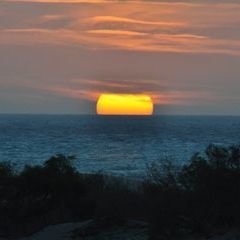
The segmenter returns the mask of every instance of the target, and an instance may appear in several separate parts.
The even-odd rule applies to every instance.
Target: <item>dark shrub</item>
[[[179,169],[169,161],[165,161],[163,164],[159,165],[154,164],[149,167],[148,174],[148,178],[143,184],[143,189],[145,204],[147,208],[145,213],[148,221],[150,222],[151,226],[150,232],[154,240],[160,233],[162,237],[167,238],[173,236],[180,235],[181,233],[183,223],[183,197],[179,187],[178,179]]]
[[[79,174],[72,164],[74,158],[62,155],[57,155],[48,160],[41,166],[26,166],[20,173],[16,173],[11,163],[0,163],[0,234],[5,235],[29,233],[49,224],[71,221],[80,221],[84,219],[95,219],[103,227],[122,224],[131,219],[143,220],[150,224],[150,235],[152,239],[172,239],[176,237],[184,236],[192,232],[204,234],[213,233],[215,229],[222,229],[239,227],[240,219],[240,146],[223,147],[214,145],[210,145],[203,154],[196,154],[192,157],[191,161],[180,167],[167,161],[159,165],[154,164],[149,167],[147,180],[137,184],[132,181],[120,178],[108,176],[100,173],[92,174]]]
[[[228,148],[212,145],[210,145],[206,150],[206,157],[202,157],[198,154],[195,155],[189,165],[183,167],[180,177],[180,181],[186,194],[186,200],[188,203],[188,215],[192,217],[197,222],[209,227],[211,225],[214,227],[224,227],[239,223],[240,209],[239,203],[240,199],[240,190],[239,151],[239,146],[235,146]]]
[[[99,193],[97,201],[96,216],[102,218],[106,219],[108,223],[115,224],[123,224],[128,219],[135,218],[139,213],[139,195],[137,191],[131,188],[130,183],[120,178],[112,177],[105,177],[104,188]]]
[[[0,162],[0,179],[11,177],[15,174],[15,172],[14,165],[10,162]]]

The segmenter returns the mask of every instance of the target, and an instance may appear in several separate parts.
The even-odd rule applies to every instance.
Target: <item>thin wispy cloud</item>
[[[172,3],[173,14],[168,14],[169,4],[157,3],[153,6],[140,3],[129,2],[127,6],[117,3],[104,3],[97,5],[88,6],[86,13],[82,5],[78,5],[78,10],[69,9],[64,12],[64,10],[53,10],[48,14],[37,14],[32,16],[31,21],[26,14],[26,18],[22,15],[22,24],[18,22],[18,28],[9,28],[0,27],[1,35],[0,44],[23,44],[27,45],[32,43],[45,44],[52,44],[73,45],[77,47],[85,47],[91,49],[118,49],[136,51],[170,52],[183,53],[205,53],[235,55],[240,56],[240,36],[236,33],[240,19],[239,14],[231,15],[240,9],[240,4],[219,4],[215,6],[206,3],[196,4],[179,5],[179,3]],[[220,27],[225,24],[232,33],[227,35]],[[138,13],[142,6],[146,11]],[[112,13],[116,12],[116,15],[109,15],[110,11]],[[219,14],[220,10],[223,15]]]
[[[90,21],[94,23],[118,23],[125,24],[123,23],[131,24],[150,25],[164,27],[175,27],[184,26],[187,24],[183,22],[170,22],[164,21],[166,22],[154,21],[150,21],[134,19],[121,17],[111,16],[97,16],[89,19],[87,20]]]
[[[0,44],[11,44],[34,45],[38,44],[57,45],[69,45],[77,47],[83,47],[93,49],[111,49],[109,50],[117,49],[133,51],[167,52],[186,53],[195,53],[222,54],[240,56],[240,40],[213,39],[205,36],[186,34],[152,34],[139,32],[120,30],[110,30],[106,29],[92,30],[86,31],[84,35],[73,30],[59,29],[55,30],[45,29],[28,29],[24,29],[12,29],[0,30],[2,37],[0,40]]]
[[[30,3],[67,3],[65,4],[70,3],[86,3],[84,2],[95,3],[104,2],[105,0],[4,0],[2,1],[9,2],[21,2],[25,3],[23,2]],[[107,1],[109,0],[106,0]]]
[[[86,32],[89,33],[104,35],[112,35],[129,36],[143,36],[147,34],[147,33],[138,32],[132,31],[120,30],[116,30],[102,29],[99,29],[95,30],[90,30]]]
[[[233,111],[234,103],[238,101],[239,95],[234,89],[239,89],[240,34],[239,30],[240,18],[240,1],[207,1],[201,0],[193,1],[135,1],[69,0],[2,0],[0,10],[0,54],[5,57],[0,59],[0,96],[7,96],[7,92],[20,104],[22,100],[26,105],[26,99],[30,91],[38,92],[37,96],[47,98],[52,101],[52,95],[64,105],[66,99],[88,102],[92,107],[100,93],[142,93],[151,95],[156,105],[185,106],[194,111],[196,105],[222,108]],[[229,84],[223,87],[225,81]]]
[[[138,90],[138,94],[148,94],[153,100],[154,104],[159,105],[191,105],[198,104],[203,102],[207,103],[211,99],[211,95],[209,94],[199,92],[175,91],[171,91],[167,92],[167,91],[155,93],[156,92],[139,92]],[[106,93],[112,93],[112,90],[111,92],[107,91],[103,91],[91,90],[92,91],[77,89],[70,88],[62,87],[64,88],[58,87],[42,87],[41,90],[54,94],[62,96],[65,96],[73,99],[80,100],[82,99],[90,101],[95,102],[101,94]],[[116,90],[116,93],[124,93],[122,92],[117,92]]]

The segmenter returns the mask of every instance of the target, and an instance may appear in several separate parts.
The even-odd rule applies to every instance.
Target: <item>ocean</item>
[[[0,161],[10,161],[16,164],[16,168],[20,169],[25,165],[41,164],[45,160],[49,159],[53,155],[59,153],[76,155],[75,166],[82,172],[95,172],[100,171],[116,175],[140,178],[145,175],[147,167],[153,162],[159,163],[167,159],[182,164],[190,159],[195,152],[203,152],[208,145],[212,143],[223,145],[240,144],[240,117],[200,116],[132,116],[58,115],[0,115]]]

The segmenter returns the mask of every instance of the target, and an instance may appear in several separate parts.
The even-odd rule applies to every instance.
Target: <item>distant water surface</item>
[[[189,160],[193,153],[204,150],[208,144],[212,143],[225,145],[240,144],[240,117],[168,116],[137,117],[117,116],[100,116],[44,115],[0,115],[0,161],[12,161],[16,163],[19,168],[27,164],[39,164],[56,153],[73,154],[77,155],[76,165],[79,170],[85,172],[94,172],[100,170],[113,174],[137,177],[143,176],[147,166],[152,162],[158,162],[168,158],[182,163]]]

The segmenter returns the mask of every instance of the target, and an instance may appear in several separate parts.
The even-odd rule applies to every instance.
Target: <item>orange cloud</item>
[[[212,95],[205,92],[193,91],[165,91],[163,92],[159,90],[153,91],[131,92],[120,92],[114,91],[115,94],[134,94],[145,95],[150,96],[153,101],[154,105],[192,105],[196,103],[202,102],[206,102],[212,99]],[[74,88],[54,86],[45,87],[39,86],[40,87],[35,86],[34,88],[41,89],[42,91],[46,91],[56,95],[63,96],[74,99],[91,101],[95,103],[101,94],[113,94],[113,92],[109,91],[99,91],[95,89],[86,89]]]
[[[114,23],[125,23],[129,24],[130,23],[146,25],[153,25],[163,27],[168,27],[166,28],[173,27],[186,26],[187,24],[183,22],[176,22],[158,21],[151,21],[134,19],[122,17],[112,16],[96,16],[94,17],[89,19],[88,21],[96,22],[97,23],[107,22]]]
[[[200,1],[197,3],[163,3],[156,2],[147,4],[146,2],[128,2],[125,4],[110,1],[99,4],[92,4],[85,6],[84,10],[80,0],[72,0],[79,3],[73,8],[71,7],[66,10],[55,10],[38,15],[34,18],[31,14],[29,21],[28,15],[22,22],[17,21],[13,28],[7,28],[1,27],[0,33],[1,35],[0,44],[35,45],[44,44],[67,45],[71,46],[97,50],[117,50],[159,52],[222,54],[240,56],[240,37],[238,33],[240,4],[229,3],[213,5],[210,3],[204,3]],[[38,0],[46,2],[63,2],[65,1],[45,0]],[[58,23],[55,25],[48,25],[50,22]],[[73,5],[65,5],[69,7]],[[26,1],[35,2],[31,0]]]
[[[100,29],[98,30],[90,30],[86,32],[89,33],[104,35],[112,35],[129,36],[142,36],[148,34],[146,33],[137,32],[133,31],[119,30]]]
[[[68,30],[62,29],[58,30],[36,29],[9,29],[0,31],[1,35],[0,44],[19,44],[28,45],[45,44],[68,45],[79,47],[83,47],[102,50],[103,49],[117,49],[139,51],[162,52],[193,53],[225,54],[230,55],[240,56],[240,40],[212,39],[205,36],[186,34],[148,34],[128,31],[114,30],[97,30],[87,31],[85,35],[72,30]]]
[[[7,2],[30,2],[35,3],[33,2],[44,3],[67,3],[65,4],[70,3],[83,3],[87,2],[92,3],[99,3],[104,2],[109,0],[4,0]]]

